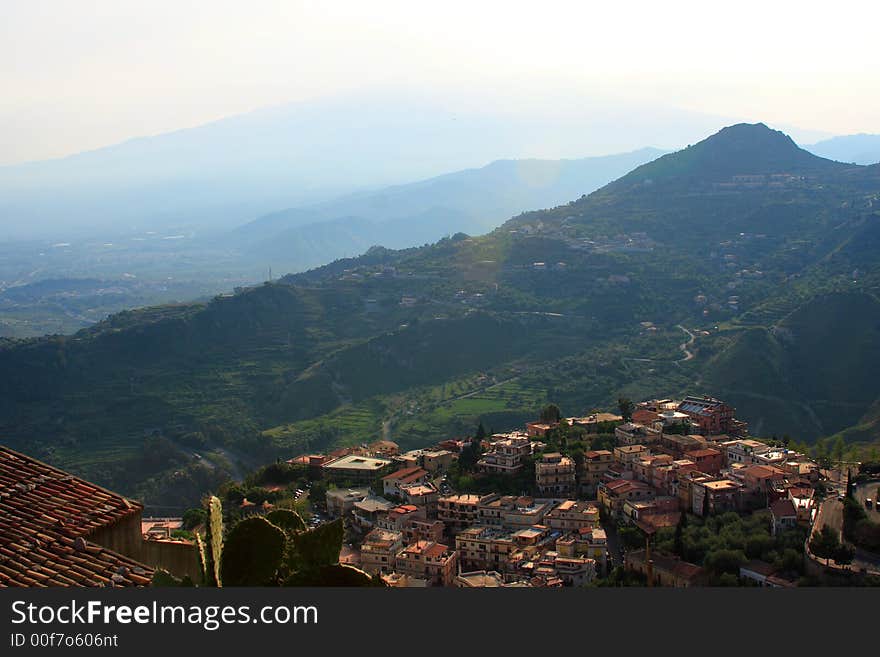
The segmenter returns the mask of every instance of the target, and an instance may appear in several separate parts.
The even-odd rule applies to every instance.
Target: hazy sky
[[[877,51],[878,2],[700,1],[631,2],[487,1],[259,1],[0,0],[0,163],[54,157],[127,139],[191,126],[255,108],[377,86],[426,88],[466,105],[471,90],[482,90],[470,102],[485,102],[487,92],[498,106],[535,108],[568,97],[617,98],[839,134],[880,131],[880,70]]]

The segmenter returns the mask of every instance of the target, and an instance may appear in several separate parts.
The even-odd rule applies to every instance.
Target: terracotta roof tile
[[[86,540],[96,530],[107,528],[141,511],[141,505],[37,460],[0,446],[0,587],[19,586],[116,586],[149,585],[153,570],[128,557]]]

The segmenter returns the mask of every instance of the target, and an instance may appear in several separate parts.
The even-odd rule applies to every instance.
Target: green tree
[[[680,517],[675,529],[673,553],[682,558],[684,554],[684,542],[683,538],[684,530],[687,524],[686,513],[681,513]]]
[[[828,447],[826,439],[822,438],[816,442],[812,451],[814,457],[821,467],[828,468],[830,464],[830,459]]]
[[[726,572],[738,577],[739,569],[747,560],[745,555],[741,550],[725,549],[714,551],[707,555],[704,564],[709,571],[719,576]]]
[[[553,424],[558,423],[561,418],[561,409],[555,404],[551,403],[543,408],[540,413],[539,419],[542,423]]]
[[[326,495],[328,488],[326,483],[322,481],[316,481],[311,484],[309,491],[309,498],[312,503],[319,506],[326,506]]]
[[[191,530],[205,523],[207,519],[207,512],[201,508],[194,508],[186,510],[182,517],[184,529]]]
[[[645,537],[641,530],[632,525],[624,525],[619,529],[618,534],[621,541],[625,549],[630,550],[639,549],[645,546]]]
[[[845,544],[841,544],[834,552],[831,557],[837,564],[846,565],[852,563],[855,556],[855,550],[852,546]]]
[[[834,461],[839,465],[843,460],[846,449],[846,442],[842,435],[838,435],[835,439],[832,449]]]
[[[618,407],[620,414],[625,422],[631,421],[635,406],[634,402],[626,397],[620,397],[618,400]]]
[[[837,533],[834,529],[826,525],[818,533],[814,533],[810,540],[809,547],[812,554],[819,558],[825,559],[827,564],[829,559],[833,558],[841,546]]]

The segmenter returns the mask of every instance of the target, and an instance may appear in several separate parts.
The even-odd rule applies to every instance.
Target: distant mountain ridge
[[[310,204],[351,192],[417,180],[503,158],[537,156],[555,158],[634,149],[650,143],[672,148],[722,124],[725,119],[678,110],[615,103],[612,111],[595,99],[573,111],[562,105],[543,110],[499,110],[491,103],[479,104],[480,89],[463,101],[444,96],[433,98],[411,90],[385,89],[264,108],[187,129],[134,139],[65,158],[0,167],[0,218],[8,235],[21,239],[36,237],[187,228],[204,232],[228,230],[276,209]]]
[[[413,183],[345,196],[332,201],[272,213],[238,228],[230,233],[229,242],[252,257],[269,259],[279,270],[304,269],[346,256],[357,254],[376,244],[389,248],[404,248],[432,242],[457,232],[480,234],[492,229],[517,212],[556,206],[572,198],[587,194],[664,153],[659,149],[645,148],[628,153],[568,160],[500,160],[479,168],[455,172]]]
[[[842,162],[868,165],[880,162],[880,134],[858,134],[835,137],[803,147],[807,150],[822,157]]]

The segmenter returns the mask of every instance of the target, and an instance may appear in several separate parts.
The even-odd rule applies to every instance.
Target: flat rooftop
[[[324,469],[352,469],[368,471],[377,471],[391,464],[391,460],[380,458],[355,455],[348,455],[324,465]]]

